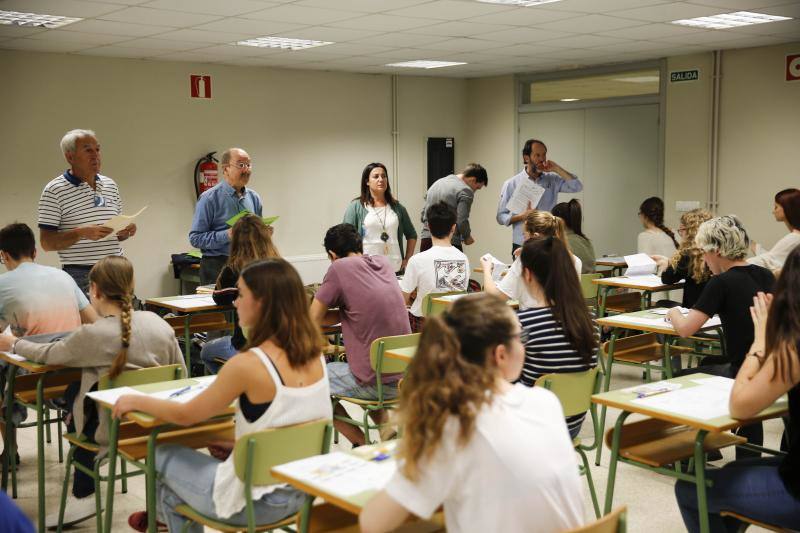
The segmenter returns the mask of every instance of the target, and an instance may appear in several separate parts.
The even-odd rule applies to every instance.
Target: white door
[[[579,198],[583,207],[583,232],[592,240],[596,254],[628,254],[636,252],[636,236],[642,229],[638,220],[638,206],[647,197],[660,195],[659,170],[658,160],[659,154],[659,109],[657,104],[648,104],[519,114],[519,136],[520,146],[527,138],[536,138],[545,142],[548,148],[548,157],[580,178],[584,185],[583,191],[575,194],[561,194],[558,201],[568,201],[571,197]]]

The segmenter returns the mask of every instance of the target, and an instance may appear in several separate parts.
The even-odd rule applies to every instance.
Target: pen
[[[669,392],[673,389],[665,388],[664,389],[660,389],[646,392],[643,392],[637,393],[637,399],[643,398],[664,393]]]
[[[192,387],[191,385],[185,387],[175,391],[170,394],[169,394],[168,398],[171,398],[179,396],[189,391]]]

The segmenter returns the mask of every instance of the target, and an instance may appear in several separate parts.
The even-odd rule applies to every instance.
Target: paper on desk
[[[124,395],[144,395],[145,393],[136,390],[130,387],[119,387],[98,391],[91,391],[86,393],[87,396],[100,403],[111,405],[113,406],[120,397]]]
[[[101,225],[104,227],[108,227],[112,229],[112,233],[100,240],[105,240],[110,238],[118,232],[134,222],[134,221],[142,212],[146,210],[148,206],[145,206],[133,215],[116,215]]]
[[[697,387],[683,388],[675,391],[634,400],[632,402],[644,406],[695,419],[707,420],[729,415],[728,403],[731,390],[716,386],[695,386]]]
[[[634,277],[652,275],[656,273],[657,269],[657,264],[653,261],[651,257],[643,253],[638,253],[636,254],[623,256],[628,266],[624,274],[626,277]]]
[[[506,264],[495,257],[492,254],[488,253],[481,257],[481,259],[486,259],[492,262],[492,278],[496,283],[500,281],[510,267],[508,264]]]
[[[216,304],[211,295],[205,294],[198,295],[195,295],[161,301],[162,304],[189,309],[199,307],[215,306]]]
[[[644,396],[652,395],[661,392],[673,391],[682,387],[680,383],[662,380],[662,381],[648,383],[622,389],[623,392],[628,392]]]
[[[379,490],[386,486],[396,470],[396,462],[391,459],[379,462],[366,460],[343,452],[335,452],[312,457],[274,467],[275,471],[291,477],[326,492],[346,497],[372,490]]]
[[[522,213],[530,208],[535,209],[544,194],[545,189],[530,179],[524,179],[516,188],[506,206],[511,213],[518,214]]]
[[[713,376],[713,377],[694,379],[692,381],[700,385],[708,387],[715,387],[727,391],[729,394],[735,382],[734,379],[718,376]]]
[[[655,309],[650,309],[649,312],[659,315],[667,315],[667,314],[671,308],[653,308]],[[680,311],[683,315],[685,315],[689,313],[690,309],[683,307],[679,307]]]
[[[659,276],[652,274],[648,275],[644,275],[629,277],[617,277],[605,278],[604,281],[618,284],[623,287],[627,285],[632,286],[644,286],[649,288],[653,288],[663,286],[664,284]]]
[[[25,357],[17,354],[8,352],[4,352],[5,355],[11,359],[18,361],[25,361],[26,359]]]

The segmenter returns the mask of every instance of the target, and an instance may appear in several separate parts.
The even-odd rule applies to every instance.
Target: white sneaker
[[[68,527],[79,523],[96,515],[96,507],[94,494],[81,498],[77,498],[70,493],[67,498],[63,522],[63,527]],[[58,525],[58,509],[55,512],[47,516],[45,522],[46,529],[53,530],[57,529]],[[101,510],[105,507],[101,505]]]

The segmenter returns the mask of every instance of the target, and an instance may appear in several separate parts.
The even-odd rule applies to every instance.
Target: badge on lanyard
[[[94,206],[97,207],[102,207],[106,206],[106,201],[104,197],[95,195],[94,200]]]

